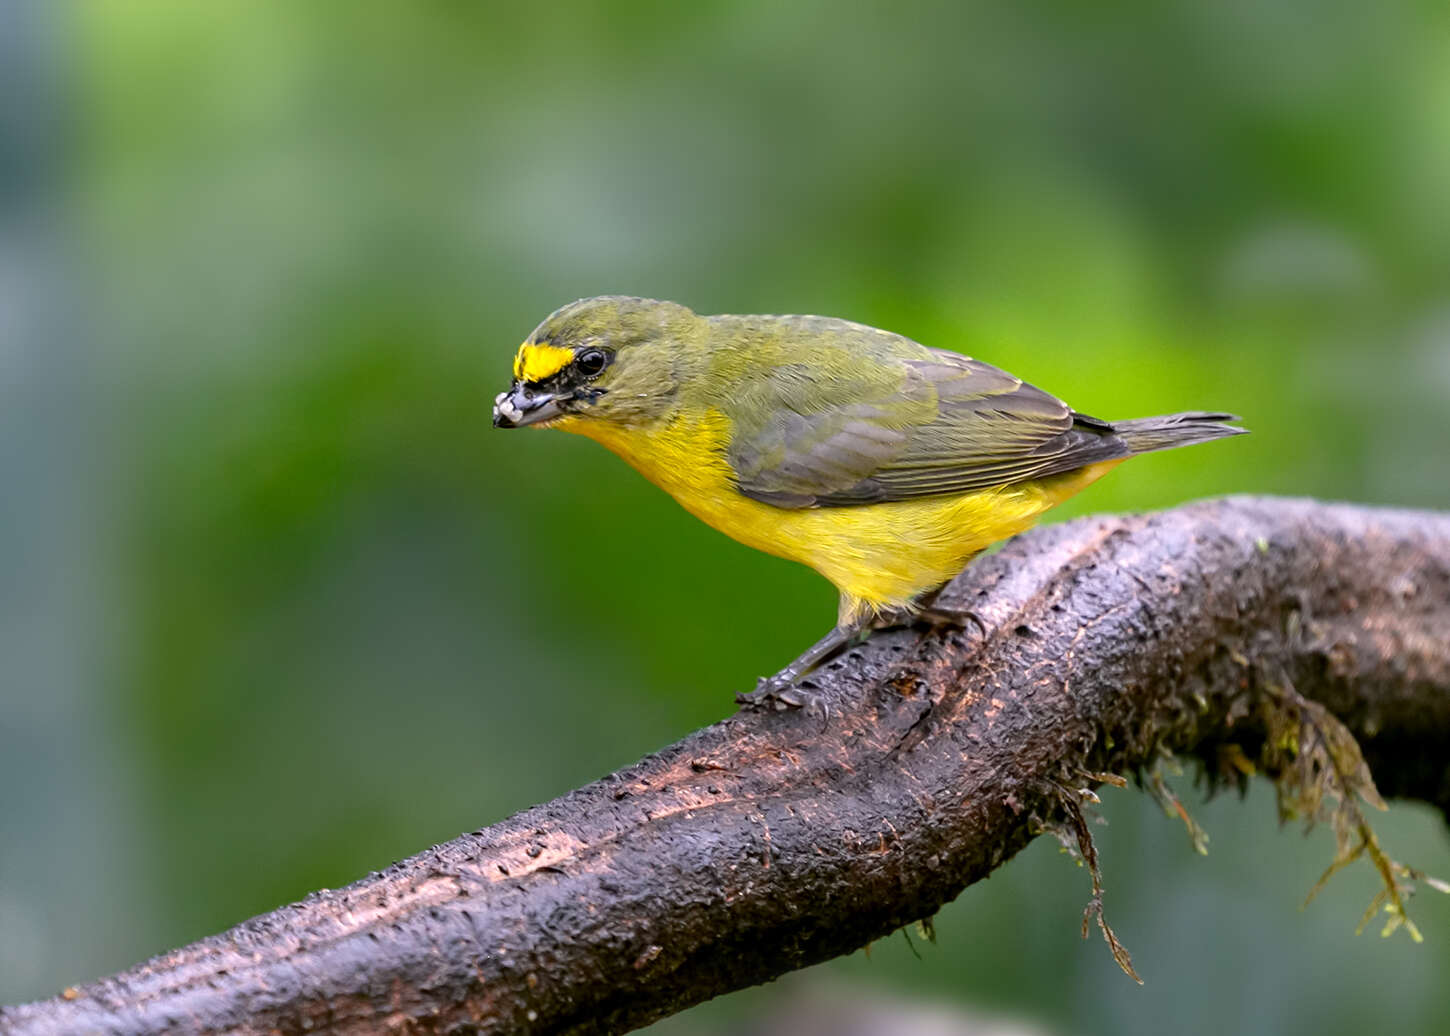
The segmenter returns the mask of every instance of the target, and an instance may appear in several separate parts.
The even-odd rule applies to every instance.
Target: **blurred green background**
[[[1060,513],[1156,508],[1211,494],[1260,491],[1444,509],[1450,500],[1450,6],[1436,0],[1379,3],[1240,0],[993,4],[690,3],[16,2],[0,9],[0,572],[0,1003],[48,994],[375,868],[588,781],[733,710],[731,695],[782,664],[833,620],[835,592],[814,573],[745,549],[701,525],[596,444],[562,435],[491,432],[490,407],[519,341],[554,307],[580,296],[620,292],[676,299],[704,312],[815,312],[852,318],[986,358],[1106,418],[1219,407],[1245,414],[1251,438],[1136,460]],[[1375,879],[1355,870],[1302,913],[1298,903],[1331,854],[1328,835],[1278,831],[1268,791],[1195,808],[1214,840],[1205,860],[1143,794],[1107,791],[1101,840],[1111,917],[1148,984],[1124,980],[1100,941],[1077,938],[1088,878],[1042,841],[945,910],[919,960],[902,936],[820,969],[812,982],[983,1009],[1059,1033],[1450,1032],[1450,902],[1424,895],[1414,903],[1427,944],[1352,934]],[[678,1034],[751,1031],[794,987],[784,983],[724,998],[659,1026]],[[1445,824],[1425,808],[1397,803],[1379,831],[1401,859],[1450,876]]]

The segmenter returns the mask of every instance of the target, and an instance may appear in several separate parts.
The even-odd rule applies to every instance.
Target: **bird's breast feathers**
[[[735,425],[721,409],[704,409],[695,414],[678,413],[649,427],[628,427],[581,417],[561,417],[554,427],[590,437],[615,452],[701,520],[748,546],[811,566],[835,584],[843,593],[843,610],[863,603],[880,608],[905,605],[923,591],[949,580],[983,547],[1028,528],[1042,512],[1105,472],[1108,465],[1079,479],[1030,483],[851,506],[782,507],[750,497],[740,490],[738,475],[728,460]]]

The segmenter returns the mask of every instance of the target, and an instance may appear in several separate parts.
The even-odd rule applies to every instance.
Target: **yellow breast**
[[[730,431],[729,420],[716,410],[694,417],[677,416],[646,429],[575,417],[559,418],[550,426],[590,437],[611,449],[707,524],[754,548],[809,565],[835,584],[842,596],[842,620],[863,606],[879,610],[906,605],[919,595],[950,580],[984,547],[1027,529],[1045,511],[1080,490],[1119,462],[1111,461],[1046,481],[1023,483],[959,495],[843,507],[782,509],[746,497],[735,488],[725,453]]]

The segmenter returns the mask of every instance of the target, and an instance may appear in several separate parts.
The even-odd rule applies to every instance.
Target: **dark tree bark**
[[[1033,532],[971,566],[945,593],[942,604],[975,614],[960,630],[902,630],[876,636],[814,677],[831,704],[828,714],[741,712],[594,784],[402,862],[342,890],[327,891],[58,998],[0,1011],[0,1030],[8,1033],[212,1031],[619,1031],[854,949],[934,912],[1018,851],[1045,825],[1075,828],[1073,797],[1108,774],[1141,772],[1165,751],[1196,755],[1216,774],[1226,759],[1272,765],[1260,702],[1286,688],[1327,708],[1353,732],[1383,793],[1450,805],[1450,516],[1251,498],[1209,502],[1144,517],[1086,519]]]

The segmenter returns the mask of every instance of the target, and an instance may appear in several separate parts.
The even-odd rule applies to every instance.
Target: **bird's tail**
[[[1176,414],[1121,421],[1111,422],[1111,431],[1135,454],[1195,444],[1246,433],[1247,429],[1224,423],[1241,420],[1235,415],[1217,412],[1185,412]]]

